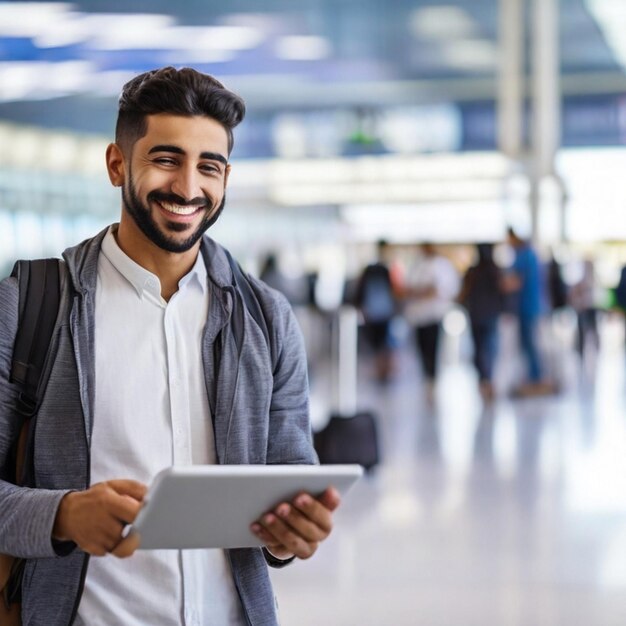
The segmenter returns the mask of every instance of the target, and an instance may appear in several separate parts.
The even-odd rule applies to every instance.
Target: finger
[[[325,490],[323,494],[317,500],[326,508],[331,511],[335,511],[341,503],[341,498],[339,493],[337,489],[331,486]]]
[[[136,532],[131,532],[127,537],[123,539],[111,550],[111,554],[119,558],[126,558],[132,555],[140,546],[140,535]]]
[[[144,498],[147,491],[147,486],[137,481],[129,479],[116,479],[112,480],[108,480],[106,484],[119,494],[122,495],[127,495],[141,502]]]
[[[120,495],[114,492],[108,502],[107,507],[108,512],[118,520],[127,523],[133,522],[142,506],[141,503],[130,496]]]
[[[323,540],[329,535],[329,530],[322,528],[295,508],[286,503],[283,503],[275,509],[274,513],[286,524],[298,534],[304,538],[307,542],[318,542]]]
[[[279,549],[285,547],[259,523],[255,521],[255,523],[251,525],[251,530],[268,549]]]
[[[301,512],[304,516],[308,518],[321,528],[328,534],[332,531],[332,511],[325,507],[322,502],[314,498],[309,493],[300,493],[294,500],[292,504],[294,508]]]
[[[301,559],[306,559],[312,556],[317,548],[317,542],[308,542],[296,532],[285,524],[282,520],[272,513],[269,513],[261,518],[260,522],[273,538],[283,547]]]

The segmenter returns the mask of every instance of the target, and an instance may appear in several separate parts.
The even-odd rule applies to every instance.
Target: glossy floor
[[[284,626],[422,625],[427,626],[609,626],[626,624],[626,393],[623,319],[608,316],[601,325],[601,349],[581,361],[572,346],[573,328],[570,318],[545,326],[542,341],[548,370],[560,381],[561,393],[550,397],[511,399],[506,392],[520,365],[511,320],[503,323],[497,382],[499,394],[491,404],[480,400],[464,340],[448,338],[442,354],[443,368],[431,399],[420,384],[420,369],[409,345],[399,351],[396,378],[385,387],[374,382],[371,363],[365,358],[359,364],[359,407],[373,409],[379,417],[383,462],[353,489],[337,514],[335,532],[312,559],[272,573]],[[328,386],[322,365],[312,377],[314,418],[319,421],[327,410]]]

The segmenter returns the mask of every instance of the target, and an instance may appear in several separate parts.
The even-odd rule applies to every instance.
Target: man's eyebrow
[[[187,154],[182,148],[172,145],[155,145],[149,150],[149,154],[157,152],[168,152],[183,155]],[[203,152],[199,155],[202,159],[218,161],[225,165],[228,165],[228,160],[222,154],[211,152]]]
[[[149,150],[149,154],[157,152],[170,152],[183,155],[186,154],[184,150],[177,146],[171,145],[155,145]]]
[[[224,165],[228,165],[227,158],[222,155],[218,153],[208,152],[202,152],[199,156],[203,159],[210,160],[214,160],[223,163]]]

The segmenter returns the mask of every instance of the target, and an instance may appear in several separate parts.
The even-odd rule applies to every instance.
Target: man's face
[[[225,201],[225,189],[230,168],[227,163],[228,141],[226,130],[215,120],[204,117],[185,117],[166,114],[149,115],[147,133],[134,144],[131,155],[126,155],[127,163],[122,192],[124,212],[147,238],[161,249],[170,252],[184,252],[192,248],[219,216]]]

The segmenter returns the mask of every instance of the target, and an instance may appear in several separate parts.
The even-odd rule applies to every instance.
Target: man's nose
[[[171,186],[171,192],[183,198],[188,202],[196,198],[204,197],[200,182],[200,175],[194,167],[182,167],[177,172]]]

